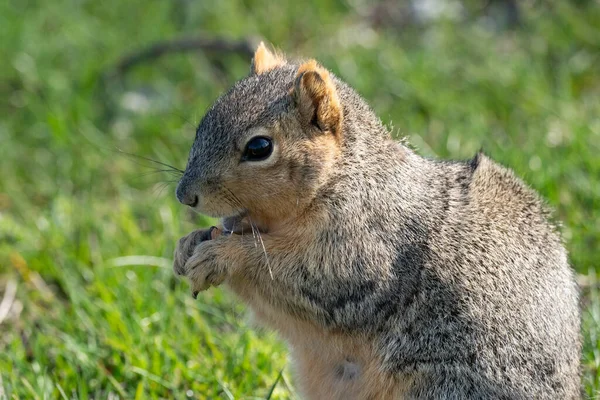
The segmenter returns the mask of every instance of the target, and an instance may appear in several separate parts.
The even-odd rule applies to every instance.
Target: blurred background
[[[263,2],[248,0],[195,1],[189,0],[53,0],[5,0],[0,3],[0,347],[0,399],[171,398],[295,398],[284,346],[272,333],[254,330],[247,325],[243,307],[219,288],[192,299],[187,284],[172,277],[171,257],[177,238],[212,221],[190,213],[175,201],[175,176],[165,164],[183,169],[198,121],[219,94],[248,73],[253,46],[262,39],[292,56],[315,57],[359,91],[398,138],[404,137],[424,156],[466,159],[482,148],[494,159],[513,169],[544,196],[556,212],[582,291],[585,345],[583,382],[587,396],[592,399],[600,386],[600,259],[600,2],[596,0],[416,0],[392,1],[340,0]]]

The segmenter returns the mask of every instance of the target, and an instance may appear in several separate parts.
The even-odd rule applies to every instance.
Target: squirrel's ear
[[[301,116],[303,123],[312,125],[324,132],[330,132],[337,136],[340,132],[341,128],[343,113],[335,85],[328,71],[324,68],[317,64],[316,60],[311,60],[299,66],[292,94],[293,98]]]
[[[285,59],[279,54],[274,54],[267,49],[267,48],[262,41],[256,49],[252,62],[252,66],[251,69],[253,74],[261,74],[271,70],[286,63]]]

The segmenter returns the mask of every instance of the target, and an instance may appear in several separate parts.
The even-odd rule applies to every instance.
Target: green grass
[[[0,325],[0,398],[67,398],[292,398],[293,393],[285,346],[272,333],[256,331],[247,324],[242,306],[223,290],[213,290],[192,301],[187,284],[172,277],[170,259],[176,239],[210,220],[189,214],[174,198],[170,174],[152,173],[152,163],[120,154],[115,148],[184,167],[196,124],[215,97],[249,70],[249,59],[237,55],[213,53],[175,54],[141,65],[107,86],[100,78],[126,53],[153,42],[185,34],[238,38],[249,35],[260,36],[291,54],[315,57],[362,93],[397,136],[405,136],[426,156],[467,158],[483,147],[493,158],[510,167],[539,191],[557,211],[573,265],[583,282],[584,385],[590,398],[600,389],[600,264],[598,253],[600,234],[600,6],[594,1],[523,2],[523,22],[516,30],[494,29],[473,14],[464,22],[443,19],[414,27],[369,26],[367,2],[322,1],[311,3],[284,1],[266,6],[256,1],[231,0],[216,2],[160,1],[7,0],[0,3],[0,215],[0,299],[17,295]]]

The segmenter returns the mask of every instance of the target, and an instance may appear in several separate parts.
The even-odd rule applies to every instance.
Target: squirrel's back
[[[387,321],[388,335],[381,341],[391,369],[408,370],[418,365],[439,377],[445,375],[440,369],[467,368],[480,397],[531,398],[579,398],[579,357],[580,351],[578,293],[563,245],[554,227],[548,220],[548,213],[537,195],[509,171],[480,153],[468,163],[431,162],[431,178],[426,178],[430,202],[422,204],[431,217],[419,219],[430,223],[420,227],[424,240],[397,262],[397,267],[416,262],[420,264],[419,272],[413,276],[412,287],[419,288],[405,310]],[[442,386],[424,385],[418,392],[429,398]]]

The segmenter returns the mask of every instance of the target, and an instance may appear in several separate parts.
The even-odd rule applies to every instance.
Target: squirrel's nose
[[[199,200],[198,196],[193,189],[188,185],[182,181],[178,185],[176,191],[176,196],[179,202],[185,205],[187,205],[193,208],[197,205]]]

